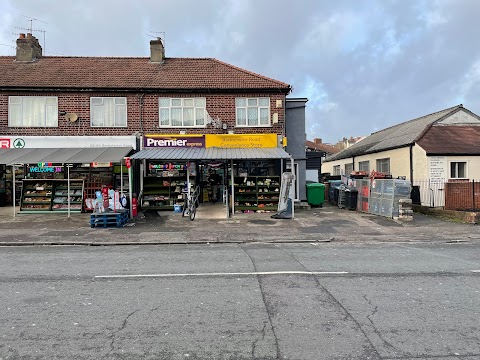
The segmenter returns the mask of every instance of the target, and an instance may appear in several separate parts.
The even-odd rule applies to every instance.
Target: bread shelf
[[[42,211],[46,212],[51,211],[68,211],[68,181],[63,179],[23,179],[22,190],[20,204],[20,211],[27,213],[32,212]],[[84,184],[82,179],[72,179],[70,182],[70,211],[75,212],[81,212],[83,203],[84,193]],[[32,200],[34,199],[43,199],[41,200]]]

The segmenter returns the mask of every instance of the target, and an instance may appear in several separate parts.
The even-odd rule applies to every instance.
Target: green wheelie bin
[[[325,199],[325,185],[321,183],[309,183],[311,184],[307,184],[307,201],[309,205],[316,207],[322,207],[324,203]]]

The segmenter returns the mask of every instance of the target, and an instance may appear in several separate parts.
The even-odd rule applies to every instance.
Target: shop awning
[[[72,163],[111,162],[118,162],[129,153],[133,149],[130,147],[99,147],[97,148],[28,148],[0,149],[0,164],[31,164],[43,162],[60,163]]]
[[[167,160],[228,160],[259,159],[289,159],[292,157],[286,151],[281,148],[215,148],[152,148],[144,149],[134,154],[129,158],[134,159]]]

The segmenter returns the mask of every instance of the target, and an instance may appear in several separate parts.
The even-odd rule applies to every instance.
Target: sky
[[[166,57],[188,57],[215,58],[234,65],[290,84],[293,89],[289,97],[305,97],[309,99],[306,110],[306,139],[322,138],[325,143],[335,143],[344,137],[363,136],[396,124],[459,104],[480,115],[480,47],[477,37],[480,33],[480,0],[191,0],[0,0],[0,55],[14,55],[17,35],[32,27],[44,50],[44,55],[85,56],[149,56],[149,41],[158,36],[165,38]]]

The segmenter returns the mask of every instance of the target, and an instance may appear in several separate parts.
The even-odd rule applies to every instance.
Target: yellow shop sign
[[[208,148],[212,147],[227,148],[277,148],[277,134],[205,134],[205,147]]]

